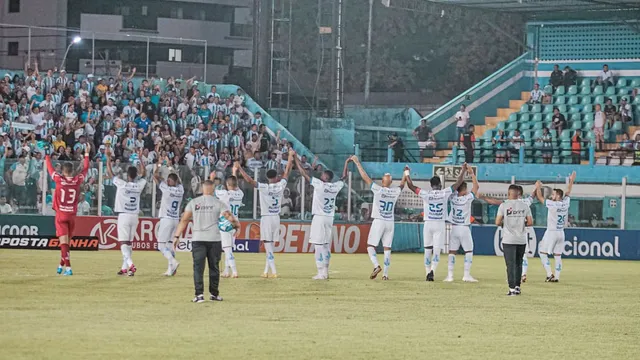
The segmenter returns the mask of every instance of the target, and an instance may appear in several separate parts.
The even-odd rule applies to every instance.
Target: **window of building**
[[[129,16],[130,14],[130,8],[127,6],[123,6],[121,9],[121,15],[125,16]]]
[[[17,56],[19,51],[19,43],[17,42],[8,42],[8,45],[7,52],[9,56]]]
[[[20,12],[20,0],[9,0],[8,12],[11,13],[16,13]]]
[[[199,16],[198,20],[205,21],[206,19],[206,11],[204,10],[199,10]]]
[[[181,62],[182,60],[182,50],[180,49],[174,49],[170,48],[169,51],[169,61],[177,62]]]
[[[176,8],[172,8],[171,11],[170,17],[172,18],[183,19],[183,9],[180,7]]]
[[[148,14],[148,6],[144,5],[141,8],[141,15],[143,16],[147,16]]]

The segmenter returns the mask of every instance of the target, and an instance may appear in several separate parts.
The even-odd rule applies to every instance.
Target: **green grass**
[[[371,267],[367,255],[334,255],[332,259],[332,278],[328,281],[311,281],[315,266],[312,254],[277,254],[276,259],[281,279],[263,279],[258,276],[264,267],[264,254],[237,254],[240,279],[222,279],[221,290],[224,303],[190,304],[193,293],[190,254],[178,254],[183,265],[175,278],[160,277],[167,265],[159,252],[135,252],[134,259],[139,271],[133,279],[115,276],[121,261],[120,252],[73,252],[72,257],[75,274],[72,278],[54,275],[59,253],[51,251],[0,250],[0,359],[190,359],[201,358],[216,359],[423,359],[431,358],[480,359],[637,359],[640,348],[640,262],[565,260],[561,284],[543,283],[543,270],[537,258],[530,261],[530,282],[524,285],[521,297],[506,297],[504,261],[496,257],[475,257],[472,273],[480,281],[477,285],[460,282],[462,258],[456,264],[456,283],[442,283],[447,264],[441,262],[435,283],[425,283],[421,254],[393,254],[390,281],[368,280]]]

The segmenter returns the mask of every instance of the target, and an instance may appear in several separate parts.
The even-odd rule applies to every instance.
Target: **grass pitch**
[[[134,252],[134,260],[139,270],[133,279],[114,275],[121,263],[121,254],[115,251],[72,253],[74,277],[64,277],[54,274],[59,253],[51,251],[0,250],[0,359],[189,359],[202,358],[217,359],[421,359],[436,357],[442,359],[638,359],[640,348],[640,262],[565,260],[561,284],[543,283],[544,275],[538,259],[530,260],[529,280],[520,297],[506,297],[504,260],[497,257],[475,257],[472,274],[481,281],[476,284],[461,283],[462,257],[456,263],[456,282],[449,284],[441,282],[447,271],[446,261],[441,263],[434,283],[425,283],[421,254],[393,254],[390,273],[391,281],[368,280],[371,266],[367,255],[333,255],[330,281],[311,281],[315,266],[312,254],[276,254],[276,261],[281,279],[263,279],[259,277],[264,267],[264,254],[237,254],[240,279],[221,279],[222,303],[190,304],[193,293],[190,254],[180,253],[181,269],[173,279],[160,276],[167,264],[159,252]]]

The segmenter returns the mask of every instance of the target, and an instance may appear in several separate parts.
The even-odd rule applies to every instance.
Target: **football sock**
[[[553,274],[552,273],[549,259],[547,254],[541,253],[539,254],[541,261],[541,262],[546,272],[548,278],[549,277]]]
[[[331,253],[330,249],[331,245],[329,244],[324,244],[323,246],[324,254],[323,252],[324,267],[325,275],[328,275],[329,267],[330,265]]]
[[[267,266],[265,268],[265,274],[270,267],[272,274],[276,274],[276,270],[274,254],[274,250],[273,243],[269,242],[265,242],[264,245],[266,253],[267,262]]]
[[[428,275],[428,274],[431,270],[431,266],[432,262],[431,261],[431,256],[433,251],[434,250],[425,248],[424,253],[424,262],[426,274]]]
[[[454,269],[456,258],[455,254],[449,254],[448,259],[448,277],[454,278],[453,277],[454,273]]]
[[[230,268],[233,274],[237,273],[236,263],[235,261],[235,257],[233,253],[233,249],[232,247],[228,247],[224,249],[225,255],[225,270],[228,268],[226,267]]]
[[[440,249],[436,248],[435,247],[433,251],[434,253],[433,258],[431,266],[431,271],[433,271],[435,275],[435,273],[440,260]]]
[[[390,266],[391,254],[391,250],[386,250],[385,248],[384,253],[384,260],[383,265],[384,263],[383,272],[383,276],[388,276],[388,271]]]
[[[472,265],[473,259],[473,253],[471,252],[467,252],[469,253],[465,253],[464,264],[464,275],[466,276],[470,275],[470,270]]]
[[[132,253],[132,249],[131,245],[121,245],[121,250],[123,257],[123,269],[127,269],[133,265],[132,258],[131,259]]]
[[[65,265],[66,267],[70,267],[70,256],[69,245],[67,244],[60,244],[61,254],[61,261],[60,266]]]
[[[522,261],[522,275],[526,275],[527,274],[528,266],[528,259],[526,253]]]
[[[560,274],[562,270],[562,260],[561,255],[554,255],[555,263],[555,275],[556,279],[558,279],[560,278]]]
[[[374,267],[375,268],[379,267],[379,264],[376,256],[376,252],[374,247],[370,246],[368,246],[367,249],[370,259]]]
[[[315,246],[314,244],[315,254],[315,259],[317,270],[318,275],[322,275],[324,272],[325,265],[324,261],[324,257],[323,255],[325,250],[323,245],[320,245],[316,244]]]

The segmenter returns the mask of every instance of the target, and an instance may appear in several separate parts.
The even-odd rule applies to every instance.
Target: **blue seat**
[[[530,121],[530,115],[527,113],[523,114],[520,114],[520,121]]]
[[[603,95],[599,95],[595,97],[593,102],[596,104],[601,104],[601,105],[605,103],[605,96]]]
[[[626,96],[630,94],[631,90],[630,88],[619,88],[617,94],[619,96]]]
[[[565,87],[561,85],[556,88],[555,95],[564,95],[565,93]]]
[[[584,116],[583,120],[587,122],[593,122],[594,120],[594,114],[592,113],[585,113]]]
[[[581,115],[578,113],[575,113],[571,114],[571,115],[569,119],[571,122],[580,121],[581,119]]]
[[[616,87],[620,88],[622,87],[626,87],[627,85],[627,79],[623,78],[619,78],[617,82]]]
[[[582,129],[582,123],[579,121],[573,121],[571,124],[571,129],[573,130]]]
[[[536,122],[541,122],[543,118],[542,119],[542,115],[541,113],[538,113],[534,114],[531,120],[531,121]]]
[[[582,109],[583,107],[579,105],[573,105],[575,106],[571,106],[569,110],[569,113],[579,113]]]
[[[551,122],[553,118],[554,113],[547,113],[546,115],[545,113],[544,121],[547,122]]]
[[[567,111],[567,106],[565,105],[557,105],[556,107],[558,108],[559,112],[564,113],[568,112]]]
[[[572,95],[576,95],[578,91],[578,89],[576,85],[571,85],[568,90],[567,93],[567,94]]]
[[[516,122],[511,122],[513,123],[509,123],[507,129],[505,130],[509,131],[512,131],[518,129],[518,124],[520,123]]]
[[[542,110],[542,108],[540,104],[534,104],[531,108],[530,112],[535,113],[540,113]]]
[[[606,95],[615,95],[616,93],[616,88],[612,86],[609,86],[606,91]]]
[[[534,124],[533,122],[533,126],[532,129],[535,130],[542,130],[544,126],[544,123],[542,122],[535,122]]]
[[[546,94],[552,94],[553,90],[553,89],[552,85],[549,84],[547,85],[543,88],[543,92]]]
[[[639,88],[640,86],[640,78],[636,78],[632,80],[630,86],[633,88]]]
[[[582,96],[580,104],[583,105],[590,105],[591,103],[591,97],[589,96]]]
[[[579,99],[578,96],[574,95],[570,97],[567,103],[569,105],[575,105],[579,103]]]
[[[590,95],[591,93],[591,88],[589,87],[582,87],[580,91],[580,95]]]
[[[525,130],[527,130],[533,125],[532,122],[520,122],[518,128],[521,132]]]
[[[607,98],[611,99],[613,105],[617,105],[618,103],[618,97],[615,95],[611,95],[613,96],[607,96]]]
[[[552,105],[545,105],[543,109],[543,113],[552,113],[553,111],[554,106]]]
[[[584,105],[582,109],[582,112],[585,113],[590,113],[594,111],[593,108],[594,108],[593,106],[589,104],[590,105]]]
[[[622,122],[620,121],[615,121],[611,129],[609,130],[616,132],[616,133],[620,133],[622,130]]]
[[[584,78],[583,78],[580,83],[580,86],[583,87],[590,87],[591,84],[590,79]]]
[[[519,120],[518,119],[518,114],[516,113],[511,113],[509,116],[508,120],[507,121],[511,122]]]
[[[507,126],[507,122],[501,122],[497,123],[496,129],[499,130],[504,130],[506,127]],[[516,123],[518,122],[514,122],[512,123]]]
[[[564,96],[556,96],[555,99],[554,104],[557,105],[565,104],[566,102],[566,97]]]
[[[591,121],[586,121],[582,123],[583,125],[583,131],[589,131],[593,128],[594,124],[594,121],[590,120]]]
[[[594,94],[592,95],[599,95],[603,94],[603,87],[600,85],[599,85],[595,87],[592,93]]]

